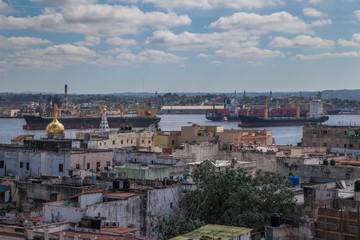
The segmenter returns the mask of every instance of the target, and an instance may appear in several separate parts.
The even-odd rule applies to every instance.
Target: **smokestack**
[[[65,84],[65,106],[66,108],[68,104],[68,100],[67,89],[67,84]]]

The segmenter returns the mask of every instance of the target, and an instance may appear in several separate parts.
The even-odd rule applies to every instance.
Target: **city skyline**
[[[297,0],[293,1],[273,0],[234,1],[230,0],[204,0],[194,1],[174,0],[170,1],[162,0],[68,0],[64,1],[48,0],[5,1],[0,0],[0,68],[1,92],[21,92],[25,91],[62,93],[64,84],[70,85],[69,93],[164,92],[233,92],[233,90],[254,92],[281,91],[313,91],[335,89],[360,89],[360,84],[356,77],[360,75],[359,61],[360,55],[360,3],[353,0]]]

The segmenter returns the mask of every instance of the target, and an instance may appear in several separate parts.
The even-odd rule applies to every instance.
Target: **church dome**
[[[46,128],[47,136],[52,138],[58,134],[64,134],[64,129],[65,131],[63,124],[60,123],[57,119],[57,114],[58,108],[56,104],[54,106],[54,117],[53,121],[48,124]]]
[[[47,125],[46,130],[48,136],[51,132],[52,133],[55,135],[59,134],[63,134],[65,129],[64,128],[63,124],[62,124],[55,118],[52,122]]]

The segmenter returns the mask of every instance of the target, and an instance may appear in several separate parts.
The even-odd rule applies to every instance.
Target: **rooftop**
[[[192,232],[171,239],[174,240],[182,240],[195,239],[199,239],[203,238],[207,236],[211,239],[215,239],[230,240],[234,239],[234,238],[248,233],[252,231],[252,229],[240,227],[227,226],[221,225],[213,225],[209,224],[202,227]]]

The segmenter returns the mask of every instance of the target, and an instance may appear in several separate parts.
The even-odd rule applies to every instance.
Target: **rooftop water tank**
[[[271,213],[270,219],[270,223],[271,227],[278,227],[282,224],[281,223],[280,215],[276,213],[272,214]]]

